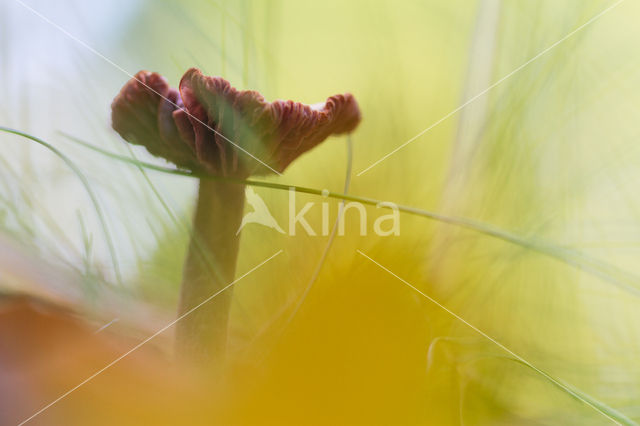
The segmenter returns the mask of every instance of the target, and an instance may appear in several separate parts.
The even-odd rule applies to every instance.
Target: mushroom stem
[[[190,243],[184,267],[179,308],[179,317],[193,310],[177,323],[176,340],[178,356],[185,358],[204,368],[218,369],[224,360],[226,347],[228,318],[232,297],[232,287],[226,290],[204,303],[203,302],[230,284],[234,278],[240,237],[236,233],[241,223],[245,196],[245,186],[241,184],[200,179],[199,190]]]

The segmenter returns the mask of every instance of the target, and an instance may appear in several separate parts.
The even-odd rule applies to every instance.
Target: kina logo
[[[240,226],[236,233],[237,236],[245,226],[252,223],[263,225],[276,230],[280,233],[284,234],[285,232],[279,225],[271,213],[263,200],[251,187],[246,187],[246,198],[247,202],[253,209],[253,211],[247,213],[243,218]]]

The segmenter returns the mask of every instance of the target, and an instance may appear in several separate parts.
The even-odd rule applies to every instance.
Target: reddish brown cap
[[[238,91],[222,78],[204,76],[199,70],[192,68],[185,73],[181,80],[178,91],[169,87],[166,79],[155,73],[141,71],[124,86],[112,104],[112,126],[126,141],[145,146],[150,153],[164,158],[180,167],[222,175],[244,178],[250,175],[271,173],[270,168],[281,172],[300,155],[316,146],[332,134],[349,133],[357,127],[361,118],[357,103],[351,94],[337,95],[328,98],[324,103],[311,106],[291,101],[267,102],[257,91]]]

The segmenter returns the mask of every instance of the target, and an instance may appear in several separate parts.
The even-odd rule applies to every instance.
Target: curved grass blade
[[[408,206],[397,205],[398,209],[406,213],[428,218],[475,231],[479,233],[506,241],[548,256],[615,284],[638,296],[638,289],[625,283],[619,281],[608,272],[610,270],[628,274],[610,265],[587,257],[582,254],[564,248],[538,242],[528,241],[519,236],[512,234],[490,225],[463,218],[447,216]],[[255,186],[283,190],[294,189],[299,192],[343,200],[357,201],[364,204],[376,206],[380,205],[381,201],[371,198],[323,191],[311,188],[280,184],[262,181],[242,180],[195,173],[183,170],[159,166],[118,155],[94,146],[65,133],[66,137],[81,145],[111,158],[137,166],[175,175],[226,181]],[[617,424],[636,425],[634,421],[618,411],[562,382],[534,365],[520,359],[507,357],[531,369],[577,400],[596,409]],[[69,159],[56,149],[45,142],[19,131],[0,127],[0,130],[26,137],[46,146],[62,158],[67,160],[73,169],[78,170]],[[589,267],[588,262],[593,262],[594,267]],[[84,176],[80,173],[85,182]]]
[[[634,426],[639,424],[619,411],[579,390],[572,386],[560,380],[555,378],[543,370],[521,359],[507,356],[503,356],[502,358],[518,363],[528,368],[541,375],[555,386],[568,393],[573,398],[597,410],[613,421],[617,424]]]
[[[163,208],[171,219],[175,226],[179,226],[183,227],[190,237],[190,240],[194,242],[194,247],[203,258],[208,268],[208,273],[220,280],[222,279],[220,270],[216,265],[211,256],[204,248],[203,242],[201,240],[200,236],[194,234],[191,226],[189,222],[181,218],[173,212],[167,203],[149,177],[141,163],[137,159],[131,147],[127,143],[127,147],[134,162],[140,163],[136,165],[143,178],[161,204]]]
[[[301,307],[320,273],[335,239],[341,218],[344,212],[343,208],[345,203],[344,199],[341,199],[338,214],[333,226],[331,233],[319,261],[300,298],[293,310],[285,322],[282,328],[286,328],[291,322]],[[353,152],[351,136],[347,136],[347,164],[343,192],[347,194],[350,187],[352,170],[353,156]]]
[[[97,198],[90,185],[87,179],[75,163],[68,157],[56,148],[50,144],[41,139],[21,131],[1,126],[0,131],[20,136],[35,142],[43,146],[52,152],[57,156],[68,166],[81,182],[89,196],[97,215],[104,233],[105,239],[112,262],[113,267],[116,280],[121,287],[122,285],[122,279],[120,270],[115,251],[115,248],[104,215]]]
[[[492,225],[472,220],[467,218],[444,215],[426,210],[394,203],[395,207],[400,211],[404,213],[427,218],[469,230],[507,242],[538,253],[556,260],[611,284],[635,296],[640,298],[640,277],[603,261],[588,256],[580,252],[539,240],[526,239],[520,236],[503,230]],[[135,160],[107,151],[83,141],[66,133],[62,133],[65,137],[78,144],[106,156],[119,161],[161,172],[181,176],[226,181],[258,187],[262,187],[280,190],[288,190],[292,189],[298,192],[341,200],[358,202],[363,204],[390,209],[383,200],[334,192],[299,186],[263,181],[236,179],[198,173]]]

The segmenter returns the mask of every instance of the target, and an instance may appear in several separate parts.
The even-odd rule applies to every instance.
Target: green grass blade
[[[89,196],[97,215],[104,233],[105,239],[112,262],[117,283],[122,286],[122,279],[113,241],[110,234],[106,220],[97,198],[90,185],[87,179],[75,163],[68,157],[52,145],[41,139],[21,131],[1,126],[0,131],[23,137],[39,144],[43,146],[52,152],[57,156],[68,166],[81,182]]]
[[[445,215],[414,207],[396,204],[397,209],[404,213],[427,218],[469,230],[507,242],[552,258],[574,268],[589,274],[603,281],[610,283],[635,296],[640,296],[640,278],[629,272],[600,260],[588,256],[580,252],[555,245],[545,241],[528,239],[501,229],[489,224],[483,223],[466,218]],[[293,185],[262,181],[237,179],[197,173],[190,171],[160,166],[154,164],[131,159],[99,148],[63,132],[65,137],[80,145],[113,159],[140,167],[165,173],[181,176],[226,181],[258,187],[262,187],[280,190],[288,190],[293,189],[297,192],[331,198],[339,200],[353,201],[368,205],[389,208],[384,205],[380,205],[384,200],[346,194]]]

